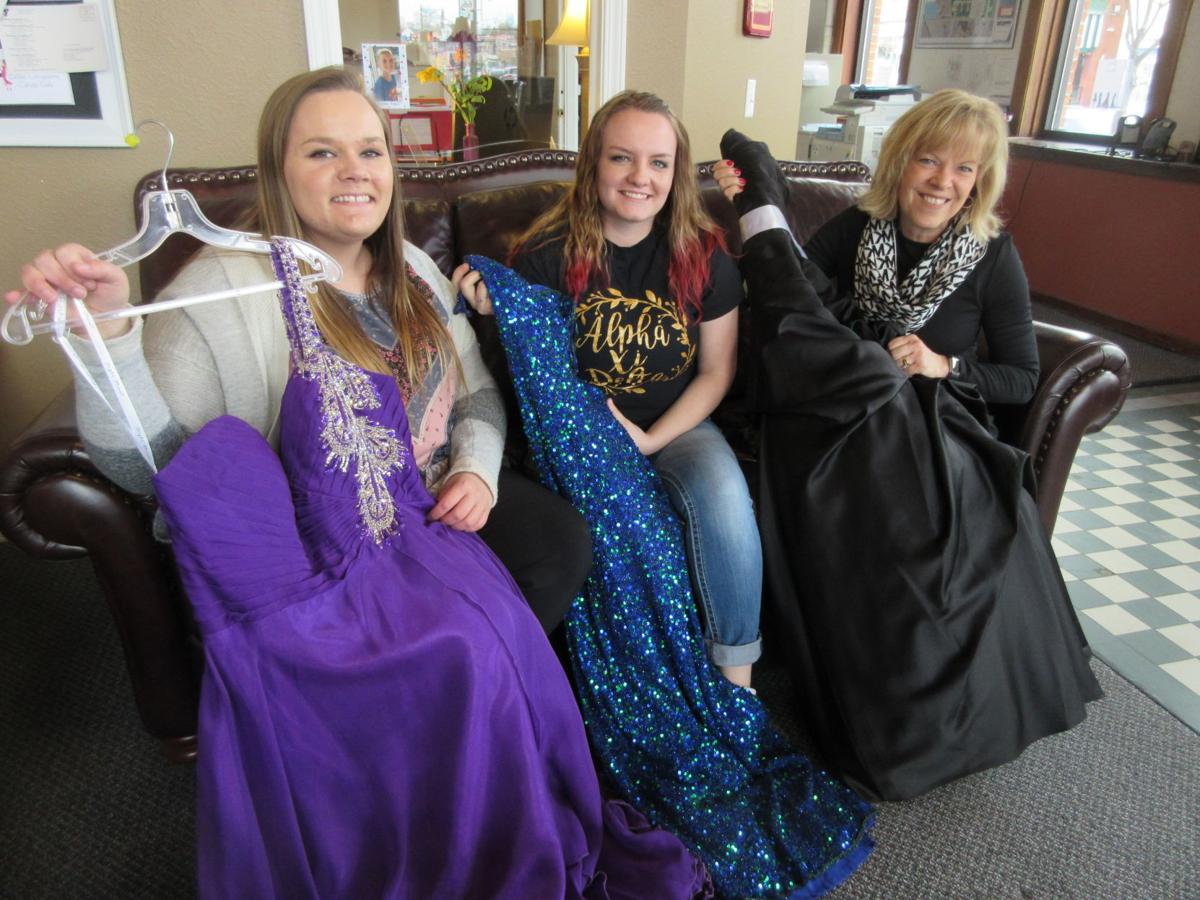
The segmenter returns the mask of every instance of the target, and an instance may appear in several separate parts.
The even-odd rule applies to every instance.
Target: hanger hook
[[[19,346],[31,343],[33,335],[30,319],[37,321],[41,319],[46,307],[45,303],[29,293],[25,293],[18,303],[9,307],[0,323],[0,336],[8,343]],[[31,307],[29,301],[37,299],[37,304]],[[16,330],[14,331],[14,319],[16,324]]]
[[[156,125],[164,131],[167,139],[167,151],[165,160],[160,174],[161,190],[165,191],[169,191],[167,179],[167,172],[173,153],[175,140],[171,129],[163,123],[157,120],[147,119],[136,124],[135,129],[135,133],[140,132],[146,125]]]

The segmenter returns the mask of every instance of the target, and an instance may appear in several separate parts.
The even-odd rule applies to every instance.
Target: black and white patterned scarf
[[[897,284],[897,220],[870,218],[858,244],[854,275],[854,301],[867,318],[893,324],[906,333],[916,332],[935,314],[942,301],[958,288],[985,254],[987,245],[968,230],[956,231],[957,216],[901,283]]]

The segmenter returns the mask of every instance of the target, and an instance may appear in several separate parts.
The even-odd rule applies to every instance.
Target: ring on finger
[[[910,358],[906,356],[902,358],[900,363],[902,368],[907,369],[910,365]]]

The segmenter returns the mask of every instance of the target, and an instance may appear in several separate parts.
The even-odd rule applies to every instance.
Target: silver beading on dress
[[[395,502],[388,484],[389,475],[407,467],[410,453],[393,430],[369,418],[364,412],[379,408],[380,400],[368,373],[334,353],[325,343],[316,325],[294,254],[286,241],[276,241],[276,272],[286,286],[279,292],[296,372],[307,380],[315,381],[318,388],[323,426],[321,432],[322,445],[327,452],[326,463],[347,474],[353,462],[353,473],[357,483],[357,506],[363,526],[377,544],[382,544],[395,530]]]

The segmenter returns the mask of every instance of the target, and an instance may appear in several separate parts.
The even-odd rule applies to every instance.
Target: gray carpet
[[[35,562],[7,544],[0,544],[0,859],[0,898],[31,900],[38,898],[186,898],[193,895],[194,767],[167,764],[152,739],[141,729],[113,623],[87,561]]]
[[[876,833],[877,849],[861,871],[833,895],[839,898],[918,898],[941,897],[1037,898],[1191,898],[1200,897],[1200,738],[1098,661],[1092,664],[1107,697],[1091,706],[1088,720],[1071,732],[1040,741],[1013,763],[951,784],[914,801],[880,806]]]
[[[166,764],[138,724],[113,627],[86,562],[35,563],[7,544],[0,549],[0,898],[185,898],[193,895],[194,769]],[[990,898],[1200,898],[1200,738],[1097,661],[1094,666],[1108,696],[1092,706],[1089,720],[1071,733],[1041,741],[1012,764],[953,784],[918,800],[879,807],[875,854],[834,896],[841,898],[985,897]],[[781,669],[760,672],[760,685],[782,728],[804,742],[790,710],[791,687]]]
[[[1124,349],[1131,362],[1135,387],[1154,386],[1200,380],[1200,355],[1176,352],[1129,336],[1113,329],[1088,316],[1086,311],[1033,300],[1033,313],[1035,320],[1088,332],[1112,341]]]

